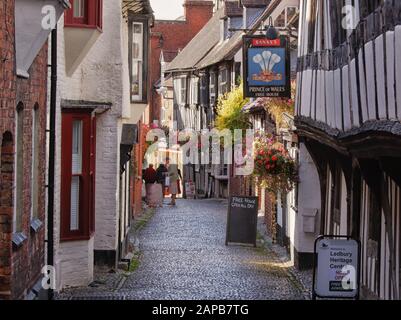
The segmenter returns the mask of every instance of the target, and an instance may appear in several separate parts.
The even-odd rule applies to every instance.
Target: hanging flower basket
[[[261,186],[268,189],[270,191],[275,193],[279,192],[286,193],[290,192],[294,187],[298,179],[297,167],[295,161],[290,156],[282,144],[276,142],[274,138],[266,136],[262,136],[255,139],[254,148],[254,160],[255,158],[254,174]]]

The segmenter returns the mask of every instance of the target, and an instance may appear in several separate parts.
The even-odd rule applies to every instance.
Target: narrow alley
[[[120,281],[115,274],[107,275],[104,282],[100,281],[104,286],[67,290],[58,298],[63,299],[88,299],[179,300],[197,300],[232,299],[239,300],[304,299],[299,286],[292,280],[285,267],[277,258],[274,253],[264,248],[259,244],[257,248],[249,247],[225,246],[225,235],[227,207],[226,201],[216,200],[179,200],[177,207],[165,207],[158,210],[139,234],[140,259],[138,268]]]

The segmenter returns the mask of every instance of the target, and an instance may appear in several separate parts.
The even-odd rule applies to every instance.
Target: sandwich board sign
[[[313,279],[313,298],[332,298],[355,299],[359,299],[359,279],[360,257],[360,242],[347,236],[321,236],[315,240],[315,259]]]
[[[185,189],[186,199],[195,199],[196,195],[196,191],[194,182],[190,181],[186,181],[188,182],[185,182]]]
[[[288,39],[284,35],[272,40],[268,39],[264,36],[252,36],[243,36],[244,72],[244,93],[246,97],[251,98],[267,97],[291,99],[291,86],[290,55],[290,51],[288,47]]]
[[[258,200],[258,197],[231,196],[229,200],[227,223],[226,244],[237,244],[252,245],[256,247],[257,233]]]

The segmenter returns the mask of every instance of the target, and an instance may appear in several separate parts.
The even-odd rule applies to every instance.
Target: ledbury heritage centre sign
[[[290,54],[287,37],[283,36],[273,40],[268,39],[264,36],[243,36],[244,70],[244,93],[246,97],[251,98],[267,97],[291,99],[290,64]]]
[[[321,236],[315,242],[315,259],[313,283],[313,290],[314,300],[316,297],[323,298],[332,298],[355,299],[359,299],[359,277],[360,255],[360,244],[358,241],[346,236]]]

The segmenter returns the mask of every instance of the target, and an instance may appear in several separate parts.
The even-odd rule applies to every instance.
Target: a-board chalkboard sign
[[[257,229],[258,203],[258,197],[231,196],[229,200],[227,224],[226,245],[231,244],[241,244],[252,245],[256,247]]]

